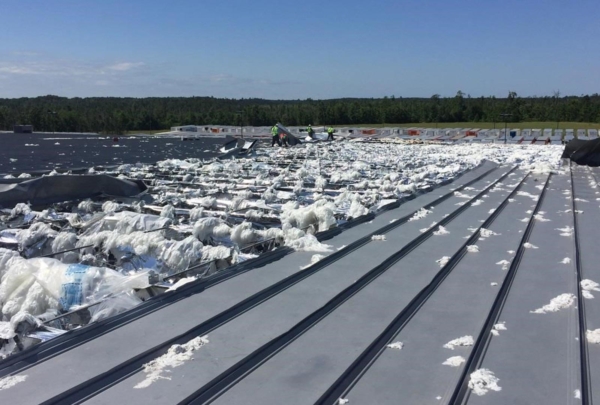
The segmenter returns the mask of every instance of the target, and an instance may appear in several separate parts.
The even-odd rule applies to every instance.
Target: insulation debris
[[[404,343],[399,341],[393,343],[391,343],[387,345],[388,348],[400,350],[404,347]]]
[[[477,370],[470,375],[468,386],[473,392],[475,394],[479,396],[483,396],[490,391],[501,391],[502,388],[498,385],[499,379],[488,369],[483,368]]]
[[[194,353],[203,346],[209,343],[208,336],[194,338],[183,345],[175,344],[170,347],[167,353],[143,365],[143,371],[146,375],[145,379],[134,386],[137,389],[146,388],[155,382],[161,379],[171,380],[172,378],[164,375],[172,370],[171,369],[181,366],[186,362],[193,359]]]
[[[27,379],[27,375],[13,375],[15,376],[10,376],[0,379],[0,391],[8,389],[18,384],[23,382]]]
[[[464,363],[466,361],[464,357],[460,356],[454,356],[449,358],[441,364],[446,365],[453,367],[457,367]]]
[[[545,305],[542,307],[530,312],[538,314],[543,314],[551,312],[557,312],[563,309],[567,308],[571,306],[575,303],[576,299],[575,295],[570,293],[566,293],[558,296],[552,299],[549,304]]]
[[[467,335],[462,337],[452,340],[444,345],[443,347],[452,350],[459,346],[473,346],[474,344],[474,340],[472,336]]]
[[[125,164],[111,168],[96,167],[85,170],[85,177],[105,176],[122,181],[144,181],[146,193],[129,198],[112,198],[110,193],[47,205],[41,209],[23,200],[6,207],[0,214],[0,240],[7,249],[0,248],[0,300],[1,306],[0,339],[11,338],[28,328],[47,338],[69,329],[112,316],[142,303],[143,289],[154,288],[171,292],[188,283],[282,246],[313,253],[311,265],[322,259],[334,248],[322,242],[319,233],[345,227],[354,219],[378,213],[404,198],[426,192],[489,160],[501,164],[520,164],[529,167],[554,167],[559,163],[557,150],[541,154],[538,148],[482,147],[478,145],[463,145],[451,149],[443,145],[410,145],[378,142],[345,142],[280,149],[256,149],[249,155],[230,160],[169,159],[153,164]],[[51,319],[68,311],[85,311],[89,319],[81,324],[57,323],[55,332],[39,329],[40,319]],[[167,370],[180,364],[167,359],[157,359],[145,366],[147,379],[136,387],[147,386],[157,379],[166,378]],[[172,349],[171,357],[188,356],[208,341],[203,337]],[[458,201],[465,203],[480,191],[466,186],[462,192],[456,187],[451,205]],[[435,212],[432,206],[414,211],[408,221],[422,220]],[[448,235],[448,229],[434,222],[420,231],[435,230],[434,235]],[[0,357],[9,354],[14,347],[5,344],[0,350]],[[36,174],[22,173],[18,178],[35,180]],[[451,258],[446,256],[436,261],[443,268]],[[386,235],[372,235],[372,241],[386,241]],[[492,231],[481,229],[481,238],[495,235]],[[51,181],[78,175],[62,174]],[[7,183],[15,182],[15,175],[6,176]],[[473,201],[474,206],[490,200]],[[53,170],[49,176],[57,176],[59,171]]]
[[[587,330],[586,333],[586,337],[588,342],[594,344],[600,344],[600,329],[597,329],[593,330]]]

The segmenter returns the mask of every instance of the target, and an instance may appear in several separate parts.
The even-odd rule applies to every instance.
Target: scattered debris
[[[505,327],[505,322],[502,322],[495,324],[492,329],[491,332],[494,336],[499,336],[499,331],[503,330],[507,330],[506,325]]]
[[[593,330],[587,330],[586,333],[586,337],[589,343],[596,344],[600,344],[600,329],[597,329]]]
[[[554,228],[562,233],[559,235],[569,237],[573,235],[574,229],[575,228],[567,226],[564,228]]]
[[[558,296],[552,299],[549,304],[545,305],[542,307],[533,311],[529,311],[532,313],[541,314],[552,312],[556,312],[562,309],[567,308],[574,304],[576,300],[576,296],[570,293],[566,293]]]
[[[16,375],[12,376],[8,376],[1,379],[0,380],[0,391],[8,389],[18,384],[23,382],[27,379],[27,375]]]
[[[444,227],[440,225],[438,228],[438,230],[433,232],[433,234],[437,236],[450,234],[450,232]]]
[[[502,387],[498,386],[499,379],[488,369],[483,368],[477,370],[470,375],[468,386],[473,392],[475,394],[479,396],[483,396],[491,390],[494,391],[501,391]]]
[[[446,365],[453,367],[457,367],[464,363],[465,363],[466,359],[461,356],[454,356],[449,358],[441,364]]]
[[[403,343],[399,341],[392,343],[387,345],[388,348],[400,350],[403,348],[404,344],[404,343]]]
[[[320,254],[316,254],[311,257],[311,259],[310,264],[309,264],[305,266],[301,266],[300,269],[304,269],[308,268],[321,260],[327,256],[325,255]]]
[[[487,238],[491,236],[499,235],[501,235],[491,230],[483,228],[481,228],[480,231],[480,236],[483,238]]]
[[[444,345],[443,347],[452,350],[459,346],[473,346],[474,344],[474,340],[472,336],[467,335],[462,337],[452,340]]]
[[[139,389],[146,388],[159,379],[165,379],[169,380],[172,378],[162,375],[169,372],[173,369],[182,365],[193,358],[194,352],[209,343],[208,336],[194,338],[183,345],[175,344],[169,348],[167,353],[143,365],[143,371],[146,375],[145,379],[133,387]]]
[[[593,291],[600,291],[600,284],[597,283],[589,279],[585,279],[580,282],[580,285],[582,289],[582,294],[584,298],[589,299],[594,299],[594,295],[590,292]]]
[[[502,260],[500,261],[495,264],[502,266],[501,269],[504,270],[508,270],[511,262],[510,262],[507,260]]]
[[[431,211],[425,208],[421,208],[411,217],[410,217],[408,221],[413,221],[425,218],[428,215],[433,211]]]

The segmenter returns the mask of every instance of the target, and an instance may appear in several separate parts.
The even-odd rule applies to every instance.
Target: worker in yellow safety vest
[[[277,126],[278,125],[274,125],[271,130],[272,134],[272,142],[271,146],[274,147],[276,142],[279,146],[281,146],[281,142],[278,135],[279,129]]]
[[[333,141],[334,139],[333,135],[334,131],[333,127],[330,126],[327,130],[328,136],[327,140],[329,140]]]
[[[309,137],[313,138],[314,132],[314,131],[311,126],[311,124],[309,124],[307,128],[307,130]]]

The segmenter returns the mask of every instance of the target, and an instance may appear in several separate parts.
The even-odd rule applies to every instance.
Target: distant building
[[[33,131],[33,126],[31,125],[14,125],[13,128],[13,132],[16,133],[32,133]]]
[[[172,127],[171,129],[172,131],[187,132],[198,132],[198,127],[194,125],[186,125],[184,126],[176,127]]]

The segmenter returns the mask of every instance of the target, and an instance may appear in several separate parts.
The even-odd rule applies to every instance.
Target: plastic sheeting
[[[596,167],[600,166],[600,139],[590,140],[584,140],[574,139],[566,144],[562,157],[563,158],[567,158],[580,165],[588,165],[586,166]]]
[[[140,214],[128,211],[124,211],[111,215],[107,215],[99,221],[92,224],[84,231],[83,236],[91,235],[97,232],[118,230],[123,233],[130,233],[136,231],[150,231],[164,228],[171,224],[172,220],[166,217],[146,214]]]
[[[79,176],[69,175],[58,175],[25,180],[15,184],[0,184],[0,205],[4,207],[12,207],[19,203],[26,201],[33,205],[42,205],[71,200],[90,198],[105,195],[119,197],[135,197],[146,192],[147,188],[143,181],[122,179],[107,175],[83,175]]]
[[[88,266],[80,264],[65,264],[55,259],[46,258],[26,259],[18,257],[11,257],[6,261],[0,287],[0,296],[4,297],[2,313],[4,319],[9,320],[18,313],[23,312],[37,316],[52,310],[69,311],[83,305],[88,305],[102,300],[106,298],[128,293],[137,288],[144,288],[148,286],[148,273],[144,271],[128,276],[107,268]]]

